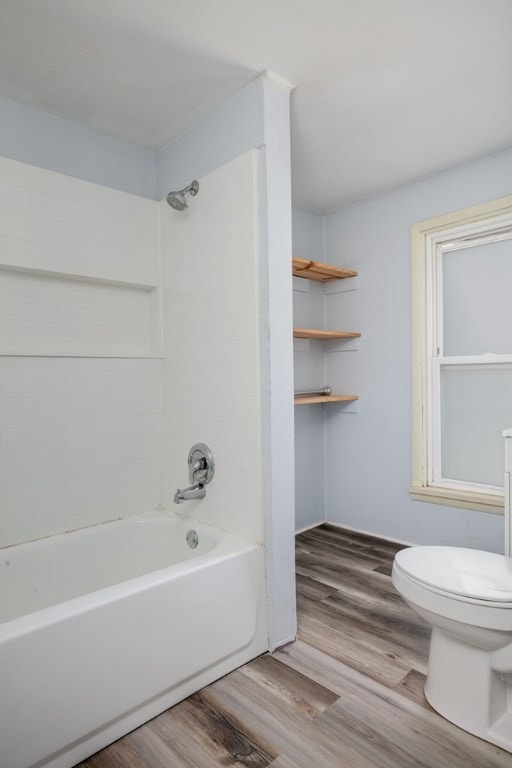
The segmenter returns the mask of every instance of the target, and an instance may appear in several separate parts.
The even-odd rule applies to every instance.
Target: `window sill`
[[[504,499],[503,495],[495,495],[477,492],[454,490],[443,488],[424,486],[423,487],[411,486],[409,490],[412,500],[439,504],[480,511],[489,512],[495,514],[503,514],[504,506]]]

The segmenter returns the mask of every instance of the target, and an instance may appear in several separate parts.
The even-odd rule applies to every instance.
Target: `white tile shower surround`
[[[158,212],[154,201],[9,159],[0,157],[0,232],[3,237],[52,246],[57,253],[66,256],[73,264],[87,253],[110,256],[117,260],[133,260],[142,264],[152,261],[158,266],[158,232],[155,226]]]
[[[200,192],[184,213],[176,213],[161,203],[164,340],[164,406],[165,460],[162,468],[181,484],[186,482],[186,457],[189,447],[198,440],[210,445],[215,455],[216,473],[203,502],[191,504],[189,508],[194,517],[258,541],[263,541],[263,518],[259,354],[259,317],[256,220],[257,212],[257,153],[250,152],[202,179]],[[162,481],[162,499],[165,506],[171,504],[174,487]],[[171,333],[174,327],[180,327],[180,334]]]
[[[184,213],[173,212],[168,206],[30,166],[0,158],[0,264],[129,283],[137,277],[143,286],[159,285],[160,265],[158,221],[161,217],[165,360],[105,357],[0,356],[0,546],[133,514],[163,504],[172,508],[174,489],[188,484],[186,456],[192,443],[203,440],[213,448],[217,471],[204,502],[182,505],[180,511],[261,542],[263,527],[259,354],[258,284],[256,258],[256,154],[250,152],[201,180],[201,191]],[[20,272],[3,272],[9,282],[20,278]],[[63,327],[58,345],[66,341]]]
[[[147,359],[0,357],[0,546],[141,512],[156,507],[160,499],[160,465],[163,446],[161,408],[161,360]]]
[[[38,350],[40,354],[76,355],[77,354],[147,355],[155,345],[153,341],[155,335],[152,320],[152,296],[150,291],[132,287],[51,276],[35,275],[25,272],[3,271],[0,280],[0,327],[2,331],[1,347],[3,352],[16,354]]]
[[[159,355],[161,342],[157,326],[160,273],[158,206],[156,202],[0,157],[0,354],[99,355]]]
[[[158,206],[156,202],[0,157],[0,353],[0,489],[0,546],[104,521],[153,508],[159,504],[162,445],[161,359],[137,359],[161,350],[157,322],[160,269]]]

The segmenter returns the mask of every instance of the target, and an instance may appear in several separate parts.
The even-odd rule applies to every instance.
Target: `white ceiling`
[[[225,0],[0,0],[0,95],[93,126],[124,141],[151,150],[160,149],[260,73],[269,69],[297,86],[292,96],[293,195],[295,204],[316,211],[332,211],[397,186],[512,146],[512,0]]]

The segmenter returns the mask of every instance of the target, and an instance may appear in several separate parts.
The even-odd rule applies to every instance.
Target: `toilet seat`
[[[450,563],[450,557],[457,548],[443,547],[413,547],[396,553],[393,569],[393,582],[397,590],[405,600],[435,615],[476,627],[508,632],[512,631],[512,598],[503,600],[510,593],[505,589],[495,589],[491,591],[485,587],[478,591],[474,584],[471,592],[481,594],[479,598],[462,593],[462,580],[458,579],[453,562]],[[487,558],[475,558],[481,565],[490,562]],[[417,561],[415,556],[418,550],[426,550]],[[488,599],[491,594],[502,598],[497,600],[485,599],[484,594]],[[497,581],[501,587],[508,587],[508,582]],[[472,550],[466,550],[471,556],[476,553]],[[491,559],[500,559],[500,555],[494,555]],[[430,550],[437,550],[432,552],[433,558],[429,555]],[[478,553],[486,556],[493,553]],[[496,577],[496,568],[492,574]],[[512,574],[509,583],[512,585]],[[505,570],[504,561],[502,565]]]
[[[399,551],[395,559],[396,566],[403,574],[424,588],[450,598],[478,605],[494,606],[502,608],[512,607],[512,560],[493,553],[461,548],[440,546],[419,546]]]

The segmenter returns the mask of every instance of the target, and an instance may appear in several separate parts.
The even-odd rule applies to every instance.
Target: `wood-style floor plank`
[[[225,710],[213,696],[211,690],[207,689],[182,702],[169,712],[167,720],[168,734],[172,736],[174,722],[178,721],[189,730],[191,743],[201,743],[214,759],[223,766],[251,766],[251,768],[266,768],[281,752],[259,734],[251,730],[246,722],[242,721],[236,713]],[[310,687],[320,689],[319,685],[311,681]]]
[[[414,669],[413,669],[404,677],[396,687],[400,694],[428,709],[431,709],[424,695],[424,687],[426,680],[426,675]]]
[[[156,768],[156,763],[147,761],[141,757],[133,747],[129,739],[125,738],[118,741],[108,747],[104,750],[89,758],[84,762],[80,764],[77,768],[128,768]]]
[[[299,768],[299,766],[291,760],[288,756],[284,755],[280,755],[274,762],[270,764],[269,768]]]
[[[325,585],[308,576],[297,572],[296,575],[296,586],[297,594],[315,600],[322,600],[328,597],[334,596],[338,594],[338,590],[336,588]]]
[[[300,544],[304,545],[308,542],[314,542],[319,547],[331,546],[340,551],[345,551],[351,555],[355,554],[366,555],[386,563],[393,559],[394,555],[404,547],[404,545],[371,536],[350,531],[342,531],[344,536],[340,537],[340,528],[326,524],[307,531],[300,535]]]
[[[424,717],[426,710],[402,697],[393,700],[378,693],[362,692],[361,687],[351,691],[345,687],[344,695],[318,718],[318,725],[369,759],[378,762],[379,768],[394,768],[398,765],[404,768],[429,768],[436,765],[445,768],[465,768],[472,764],[493,768],[510,765],[510,756],[483,742],[476,747],[467,743],[451,729],[439,726],[437,719],[432,723],[432,718]],[[380,706],[381,717],[374,717]]]
[[[407,768],[419,765],[430,768],[458,768],[464,766],[479,768],[512,767],[512,755],[463,731],[440,716],[429,707],[403,696],[399,689],[392,689],[320,652],[303,642],[299,641],[285,647],[276,653],[282,661],[323,685],[328,684],[333,692],[338,694],[338,700],[315,720],[316,727],[332,732],[333,737],[349,744],[369,759],[378,760],[377,764],[385,768],[395,760],[394,766]],[[424,756],[420,755],[429,739],[438,746],[430,745]],[[342,735],[348,721],[347,734]],[[410,750],[405,756],[399,752]]]
[[[266,655],[243,667],[243,673],[261,686],[285,705],[289,705],[308,718],[313,719],[337,700],[338,696],[330,690],[314,681],[309,677],[283,664],[273,656]]]
[[[313,606],[304,598],[298,598],[298,617],[299,637],[312,646],[329,654],[339,661],[347,664],[391,686],[396,685],[411,668],[419,668],[422,664],[422,659],[416,654],[409,652],[396,640],[378,632],[361,630],[357,622],[353,622],[336,611],[318,603]]]
[[[512,755],[465,732],[443,719],[429,705],[423,695],[430,629],[408,608],[394,589],[390,579],[393,557],[404,546],[325,524],[296,537],[297,566],[298,640],[271,655],[267,654],[234,671],[82,763],[76,768],[267,768],[512,768]]]
[[[240,714],[250,725],[253,729],[266,734],[268,739],[300,768],[378,768],[375,764],[348,745],[324,735],[317,727],[317,721],[326,711],[313,720],[291,704],[284,705],[281,697],[269,692],[267,688],[253,681],[247,674],[246,668],[242,667],[211,686],[213,697],[224,707]]]
[[[392,633],[391,642],[397,645],[401,656],[409,658],[413,667],[425,672],[425,659],[428,652],[430,637],[430,628],[420,624],[411,617],[409,612],[397,611],[395,606],[382,606],[376,609],[372,604],[362,603],[348,595],[344,596],[340,595],[322,600],[322,606],[338,615],[344,627],[351,626],[355,633],[376,638],[377,643],[381,638],[389,638]]]

